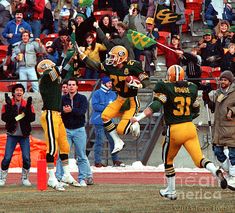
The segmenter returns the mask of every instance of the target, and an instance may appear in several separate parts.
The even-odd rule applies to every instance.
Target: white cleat
[[[117,139],[119,140],[114,141],[114,149],[113,149],[111,154],[115,154],[119,152],[124,148],[125,144],[121,139]]]
[[[132,135],[133,136],[138,138],[140,135],[140,126],[139,122],[136,122],[132,124],[130,128]]]
[[[166,189],[161,189],[160,192],[159,192],[162,197],[165,197],[171,200],[176,200],[177,198],[176,191],[168,191],[167,187]]]
[[[5,186],[6,180],[0,180],[0,186]]]
[[[31,182],[27,179],[22,179],[22,184],[25,186],[32,186]]]
[[[51,179],[49,178],[48,182],[48,186],[58,191],[65,191],[65,188],[56,180],[58,179]]]
[[[82,186],[70,175],[64,176],[66,175],[64,175],[61,180],[61,182],[63,182],[70,185],[77,187],[78,187]]]

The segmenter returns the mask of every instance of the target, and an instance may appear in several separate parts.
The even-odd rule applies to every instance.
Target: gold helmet
[[[106,65],[110,65],[117,66],[117,65],[127,61],[128,57],[128,52],[126,48],[122,46],[118,45],[119,46],[114,46],[110,51],[108,54],[108,56],[105,61]]]
[[[39,75],[40,75],[44,74],[42,73],[49,69],[53,69],[51,68],[55,67],[56,64],[52,62],[52,61],[48,59],[46,59],[42,60],[42,61],[38,63],[37,67],[37,71]]]
[[[183,81],[185,77],[185,73],[183,68],[181,66],[177,65],[173,65],[169,67],[167,71],[167,80],[171,81],[169,82]]]

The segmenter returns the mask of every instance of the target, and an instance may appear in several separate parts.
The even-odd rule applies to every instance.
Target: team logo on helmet
[[[177,65],[173,65],[169,67],[167,71],[167,78],[170,82],[183,81],[185,76],[185,74],[184,70],[181,66]]]
[[[117,65],[127,61],[128,56],[128,52],[126,48],[122,46],[118,45],[118,46],[113,47],[108,54],[108,56],[105,61],[106,65],[110,65],[117,66]]]
[[[38,63],[37,67],[37,71],[39,75],[42,75],[45,71],[53,68],[53,66],[54,68],[56,64],[51,61],[52,60],[46,59]]]

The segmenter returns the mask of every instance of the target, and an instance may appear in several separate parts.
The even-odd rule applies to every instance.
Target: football
[[[126,79],[126,83],[128,87],[134,86],[133,85],[133,84],[140,85],[141,83],[139,79],[137,78],[139,77],[133,76],[127,76]]]

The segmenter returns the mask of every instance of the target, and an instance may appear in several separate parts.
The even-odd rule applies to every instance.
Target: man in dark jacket
[[[17,84],[13,86],[12,91],[13,98],[11,100],[6,92],[5,96],[5,100],[6,104],[3,105],[2,110],[2,120],[6,123],[7,137],[4,159],[2,161],[1,165],[0,186],[4,186],[7,178],[8,170],[14,150],[18,142],[21,148],[23,161],[22,176],[22,184],[26,186],[32,186],[28,178],[29,174],[30,164],[30,149],[29,136],[31,131],[31,127],[30,123],[35,120],[35,115],[34,108],[32,104],[32,97],[28,97],[27,101],[23,99],[23,97],[25,90],[24,86],[21,84]]]

